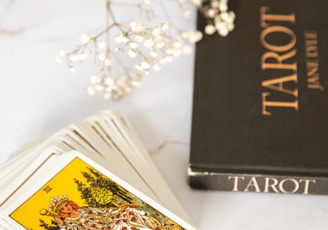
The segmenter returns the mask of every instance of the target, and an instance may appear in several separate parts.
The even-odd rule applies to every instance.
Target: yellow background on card
[[[42,209],[48,209],[49,203],[51,198],[67,194],[69,199],[72,200],[80,206],[84,206],[86,205],[81,198],[81,193],[77,190],[77,185],[74,181],[74,177],[83,183],[87,183],[81,172],[86,170],[87,167],[92,168],[87,164],[78,158],[75,158],[64,168],[60,171],[50,180],[45,184],[34,194],[29,198],[10,215],[13,219],[19,223],[27,229],[44,229],[40,227],[40,219],[44,220],[45,222],[50,224],[54,218],[49,216],[43,216],[39,214]]]

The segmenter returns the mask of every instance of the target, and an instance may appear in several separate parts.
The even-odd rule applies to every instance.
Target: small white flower
[[[158,63],[156,63],[153,67],[154,72],[155,71],[159,71],[161,69],[161,65]]]
[[[85,53],[81,53],[79,56],[79,60],[81,61],[85,61],[88,57],[89,56]]]
[[[122,34],[120,34],[115,37],[115,41],[118,43],[127,43],[129,40],[130,39],[126,36]]]
[[[131,57],[136,57],[137,54],[135,50],[134,49],[130,49],[128,52],[128,55]]]
[[[216,0],[217,1],[211,1],[211,7],[214,8],[219,8],[220,4],[220,2]]]
[[[144,68],[140,65],[142,64],[138,64],[134,67],[139,71],[142,71],[143,69]]]
[[[63,61],[63,56],[59,55],[56,55],[55,60],[57,63],[62,63]]]
[[[150,68],[151,67],[149,63],[150,62],[144,61],[141,63],[142,68],[146,70]]]
[[[73,66],[72,65],[69,69],[70,73],[75,73],[75,67]]]
[[[106,48],[106,44],[105,41],[101,40],[102,41],[99,41],[97,45],[99,49],[105,49]]]
[[[104,89],[104,85],[100,83],[97,84],[96,83],[94,87],[96,91],[103,91]]]
[[[156,47],[162,49],[160,48],[164,48],[165,44],[165,42],[158,42],[156,45]]]
[[[64,50],[60,50],[59,53],[60,56],[66,56],[66,51]]]
[[[101,82],[101,80],[99,76],[94,75],[90,77],[90,82],[93,84],[97,84]]]
[[[150,50],[150,55],[153,57],[157,57],[158,55],[158,53],[156,51],[152,50],[151,52]]]
[[[159,60],[161,64],[164,64],[172,62],[173,58],[172,56],[166,56],[164,57]]]
[[[185,10],[183,14],[185,16],[183,17],[189,18],[191,15],[191,11],[189,10]]]
[[[134,38],[134,41],[138,43],[142,42],[144,39],[144,37],[140,35],[136,35]]]
[[[210,24],[208,24],[205,28],[205,32],[206,34],[211,35],[215,33],[216,29],[214,25]]]
[[[152,30],[152,35],[156,36],[160,35],[161,31],[161,28],[159,27],[157,27]]]
[[[98,58],[100,61],[104,61],[106,59],[106,55],[104,54],[100,54],[99,53]]]
[[[93,86],[89,86],[87,89],[88,94],[92,96],[93,95],[94,95],[96,91],[95,90]]]
[[[138,47],[138,44],[134,42],[131,42],[130,45],[130,47],[134,49]]]
[[[110,57],[106,57],[104,62],[106,66],[110,66],[111,65],[111,61]]]
[[[71,56],[70,54],[70,60],[74,62],[78,61],[79,59],[79,55],[75,53],[74,52]]]
[[[106,82],[104,83],[108,86],[110,86],[114,84],[114,81],[112,77],[107,77],[104,82]]]
[[[221,0],[220,5],[219,3],[219,7],[220,11],[227,11],[228,9],[227,1],[223,1]]]
[[[131,30],[134,32],[140,33],[144,32],[145,29],[142,24],[138,21],[134,21],[130,23]]]
[[[194,31],[190,34],[189,41],[195,43],[201,40],[202,38],[202,33],[199,31]]]
[[[184,45],[186,46],[183,46],[183,52],[186,54],[190,54],[192,52],[192,48],[188,45]]]
[[[214,18],[217,13],[218,12],[214,9],[209,9],[207,12],[207,16],[211,18]]]
[[[150,39],[148,39],[144,41],[144,46],[148,48],[152,46],[153,46],[153,41]]]
[[[81,34],[80,39],[81,42],[83,43],[87,43],[91,40],[90,39],[89,35],[85,34]]]
[[[201,6],[202,2],[202,0],[192,0],[192,3],[197,6]]]
[[[164,31],[166,31],[169,27],[167,23],[162,23],[161,25],[161,29]]]
[[[228,35],[229,31],[227,27],[224,26],[222,27],[218,30],[219,35],[224,36],[222,37],[226,37]]]
[[[228,22],[232,22],[231,18],[229,13],[225,11],[226,12],[221,12],[220,15],[221,19]]]

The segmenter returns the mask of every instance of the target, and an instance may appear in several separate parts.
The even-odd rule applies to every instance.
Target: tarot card
[[[92,158],[103,157],[101,152],[106,153],[106,159],[103,160],[111,170],[152,198],[157,199],[156,195],[152,191],[144,182],[140,176],[136,172],[118,153],[114,153],[113,151],[108,149],[100,143],[97,137],[90,134],[90,132],[85,132],[81,131],[79,126],[83,127],[83,123],[79,123],[79,125],[72,125],[68,128],[64,129],[60,131],[44,142],[36,146],[21,153],[16,153],[15,157],[23,157],[9,164],[1,171],[0,171],[3,176],[0,181],[0,205],[9,196],[16,191],[19,186],[29,178],[32,173],[34,173],[50,154],[56,153],[60,153],[71,150],[77,150]],[[102,145],[102,149],[98,147]],[[99,152],[97,149],[103,150]]]
[[[115,143],[115,147],[111,148],[106,145],[106,144],[97,133],[92,130],[87,124],[83,122],[79,122],[69,127],[67,134],[79,143],[91,146],[98,154],[98,156],[102,157],[104,162],[106,162],[106,166],[111,169],[112,172],[119,176],[124,180],[128,182],[133,186],[137,188],[150,197],[155,200],[159,201],[157,195],[153,192],[151,187],[145,183],[143,177],[139,173],[127,160],[119,151],[120,147],[116,147],[121,145],[126,145],[126,143]],[[93,154],[91,155],[87,153],[84,154],[89,155],[92,159],[95,155]]]
[[[0,172],[0,205],[15,191],[33,174],[37,171],[42,164],[50,157],[55,154],[59,154],[65,152],[63,151],[76,150],[84,153],[88,152],[80,145],[82,144],[77,143],[72,139],[63,131],[59,131],[45,141],[41,143],[37,144],[33,147],[31,146],[27,149],[20,151],[22,152],[17,151],[13,157],[6,163],[1,167]],[[88,149],[89,155],[92,150]],[[92,155],[96,153],[91,152]]]
[[[167,185],[157,169],[145,147],[141,143],[137,136],[133,130],[132,126],[127,124],[127,119],[124,119],[124,116],[118,113],[110,112],[104,112],[103,119],[97,119],[99,120],[98,124],[102,125],[109,137],[115,140],[116,143],[120,141],[125,143],[124,148],[122,152],[126,157],[135,167],[143,177],[145,181],[153,190],[157,195],[164,205],[182,217],[182,216],[188,219],[187,215]]]
[[[110,171],[104,168],[100,163],[94,161],[82,154],[77,152],[70,152],[58,156],[55,161],[48,161],[47,168],[42,168],[47,171],[46,176],[41,172],[22,187],[7,203],[4,210],[2,209],[0,214],[3,222],[12,229],[68,229],[163,229],[167,230],[188,229],[195,229],[195,228],[165,208],[159,203],[153,200]]]
[[[38,169],[42,164],[50,158],[55,155],[59,153],[57,150],[49,148],[43,152],[38,157],[34,158],[34,163],[27,166],[23,169],[17,172],[13,171],[11,172],[7,172],[8,169],[0,172],[2,176],[1,175],[0,190],[0,208],[2,204],[2,203],[7,200],[10,196],[26,182]]]

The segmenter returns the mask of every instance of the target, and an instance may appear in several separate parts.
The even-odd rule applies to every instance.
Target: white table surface
[[[60,48],[70,49],[77,43],[82,32],[97,33],[104,27],[104,1],[84,0],[28,0],[0,0],[0,103],[1,107],[0,118],[0,162],[4,162],[10,153],[22,144],[41,136],[55,131],[69,124],[106,109],[114,109],[123,112],[132,122],[169,185],[194,222],[198,229],[242,230],[314,230],[327,229],[328,221],[328,196],[310,195],[291,195],[198,191],[188,189],[186,179],[189,151],[191,124],[193,71],[193,61],[194,55],[182,56],[159,72],[151,73],[144,82],[144,86],[135,90],[119,101],[105,101],[99,96],[89,97],[86,92],[89,77],[92,73],[92,65],[79,65],[75,74],[71,75],[66,66],[55,63],[54,58]],[[194,28],[194,17],[184,25],[190,28]],[[179,17],[179,13],[172,10],[172,14]]]

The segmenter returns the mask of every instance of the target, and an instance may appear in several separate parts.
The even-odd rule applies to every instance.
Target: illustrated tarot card
[[[5,211],[1,211],[1,217],[10,225],[15,229],[41,230],[50,229],[64,229],[68,230],[73,229],[161,229],[169,230],[188,229],[195,229],[183,220],[169,211],[160,204],[146,196],[112,173],[97,162],[91,160],[87,157],[79,152],[74,151],[61,155],[60,159],[55,165],[55,167],[50,167],[43,173],[39,173],[39,177],[33,179],[23,187],[20,190],[11,200]]]

